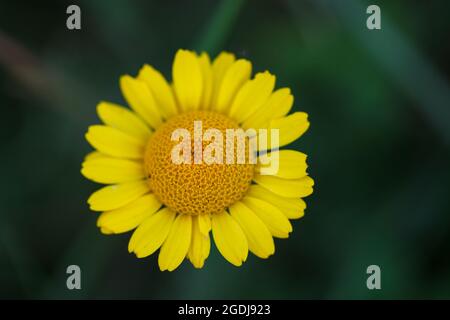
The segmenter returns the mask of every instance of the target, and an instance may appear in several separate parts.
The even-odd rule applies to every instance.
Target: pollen
[[[225,138],[227,129],[240,129],[239,125],[235,121],[220,113],[207,111],[191,111],[173,117],[156,129],[149,140],[145,152],[144,163],[148,181],[151,190],[162,203],[176,212],[184,214],[195,215],[219,213],[244,197],[252,181],[255,165],[248,162],[242,163],[235,162],[230,164],[226,162],[209,164],[192,162],[176,164],[171,157],[174,146],[180,142],[172,140],[172,133],[176,130],[181,128],[189,131],[194,138],[194,121],[201,121],[203,130],[218,129]],[[194,158],[194,147],[195,139],[191,139],[192,160]],[[211,142],[201,141],[203,151]],[[223,142],[223,153],[225,156],[227,145]],[[248,139],[246,138],[246,150],[248,147]],[[234,144],[235,151],[237,143]]]

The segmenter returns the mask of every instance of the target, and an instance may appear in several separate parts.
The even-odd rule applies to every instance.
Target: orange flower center
[[[226,146],[225,138],[227,134],[226,129],[240,129],[239,125],[233,120],[221,114],[208,111],[194,111],[181,114],[173,117],[159,127],[152,135],[147,146],[144,161],[146,171],[148,175],[148,182],[152,191],[159,200],[168,207],[179,213],[194,215],[219,213],[242,198],[247,191],[253,178],[255,165],[249,163],[248,150],[249,146],[248,138],[245,138],[245,164],[238,163],[236,153],[238,142],[234,140],[234,162],[230,163],[225,160]],[[217,129],[216,132],[220,131],[223,137],[222,149],[223,163],[205,163],[204,159],[199,163],[194,160],[199,156],[206,158],[205,149],[212,150],[208,146],[217,141],[213,138],[208,141],[204,138],[200,142],[194,138],[198,132],[194,125],[194,121],[201,121],[202,129],[201,135],[209,129]],[[190,154],[184,156],[191,158],[189,162],[176,163],[173,159],[174,149],[182,140],[172,139],[172,133],[180,129],[186,129],[189,133],[191,138],[187,144]]]

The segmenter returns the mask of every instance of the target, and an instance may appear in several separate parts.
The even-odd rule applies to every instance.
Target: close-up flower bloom
[[[450,299],[450,203],[447,196],[450,185],[450,82],[447,1],[438,0],[429,7],[410,0],[406,8],[395,1],[371,4],[361,0],[317,1],[81,1],[67,3],[51,0],[30,10],[19,0],[0,5],[0,89],[2,112],[2,188],[0,195],[0,299],[77,300],[149,300],[152,310],[180,317],[248,316],[262,314],[279,318],[278,312],[299,309],[292,300]],[[226,303],[231,300],[253,300],[254,304]]]
[[[275,89],[275,76],[266,71],[257,74],[252,78],[252,64],[244,59],[236,59],[232,53],[222,52],[212,62],[206,53],[199,54],[186,50],[179,50],[175,55],[172,71],[172,83],[168,82],[163,75],[151,66],[144,64],[136,77],[125,75],[120,78],[120,88],[125,99],[131,109],[109,102],[99,102],[97,112],[103,124],[90,126],[85,137],[95,151],[87,155],[82,165],[81,173],[90,180],[106,185],[91,195],[87,201],[91,210],[101,212],[97,224],[103,234],[118,234],[134,230],[128,245],[128,251],[143,259],[159,250],[158,263],[161,270],[174,270],[187,258],[195,268],[202,268],[210,252],[212,237],[218,250],[227,261],[238,267],[247,260],[248,250],[260,258],[267,258],[275,252],[274,238],[287,238],[293,229],[290,220],[302,218],[306,205],[302,198],[312,194],[314,181],[307,174],[306,155],[296,150],[282,148],[301,137],[310,126],[305,112],[291,112],[293,97],[289,88]],[[171,153],[175,143],[171,134],[181,127],[194,134],[194,121],[201,121],[204,129],[214,128],[225,134],[228,129],[278,129],[278,142],[259,153],[260,157],[267,151],[267,155],[278,154],[279,168],[272,174],[261,174],[262,163],[176,163],[172,162]],[[192,140],[192,149],[199,148],[196,142]],[[201,143],[200,148],[207,149],[207,143]]]

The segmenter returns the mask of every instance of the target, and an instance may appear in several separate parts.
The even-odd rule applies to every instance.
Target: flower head
[[[217,248],[226,260],[239,267],[246,260],[249,251],[261,258],[267,258],[275,252],[274,238],[287,238],[292,229],[290,219],[302,218],[306,205],[302,198],[312,194],[314,181],[307,174],[306,155],[298,151],[279,149],[299,138],[310,127],[304,112],[289,113],[294,102],[289,88],[275,89],[275,76],[266,71],[251,77],[251,63],[244,59],[236,59],[232,54],[223,52],[212,62],[206,53],[198,54],[185,50],[178,50],[173,65],[172,83],[168,83],[162,74],[145,64],[136,77],[126,75],[120,78],[121,91],[131,109],[109,102],[100,102],[97,107],[98,115],[104,124],[90,126],[85,138],[97,150],[87,155],[82,165],[82,174],[90,180],[107,185],[92,194],[88,200],[91,209],[101,212],[97,224],[103,234],[123,233],[134,230],[127,249],[141,259],[159,250],[158,264],[161,270],[175,270],[187,257],[196,268],[202,268],[210,252],[211,233]]]

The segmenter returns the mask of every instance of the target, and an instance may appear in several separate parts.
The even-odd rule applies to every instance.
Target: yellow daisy
[[[87,155],[82,165],[81,173],[90,180],[107,185],[92,194],[88,200],[91,210],[101,212],[97,224],[103,234],[116,234],[134,230],[127,249],[141,259],[159,251],[158,263],[161,270],[175,270],[186,257],[197,268],[202,268],[210,252],[210,234],[223,257],[233,265],[240,266],[247,258],[249,251],[261,258],[267,258],[275,252],[274,238],[287,238],[292,229],[289,219],[297,219],[303,216],[306,205],[302,199],[313,192],[313,180],[307,175],[306,154],[292,150],[277,150],[299,138],[309,127],[306,112],[289,113],[294,102],[289,88],[274,90],[275,76],[266,71],[251,77],[252,64],[244,59],[236,59],[233,54],[222,52],[211,62],[207,53],[199,55],[192,51],[180,50],[175,55],[172,72],[172,83],[168,83],[162,74],[149,65],[144,65],[136,77],[125,75],[120,78],[121,91],[131,110],[111,102],[100,102],[97,107],[98,116],[104,124],[90,126],[85,138],[97,150]],[[171,156],[175,143],[172,136],[175,129],[183,128],[194,134],[194,121],[202,121],[203,129],[214,128],[225,134],[228,129],[279,129],[278,143],[272,139],[269,151],[260,153],[256,164],[248,163],[173,163]],[[261,174],[265,164],[260,160],[265,156],[278,156],[279,162],[278,170],[272,174]],[[204,150],[208,143],[192,141],[192,148]]]

